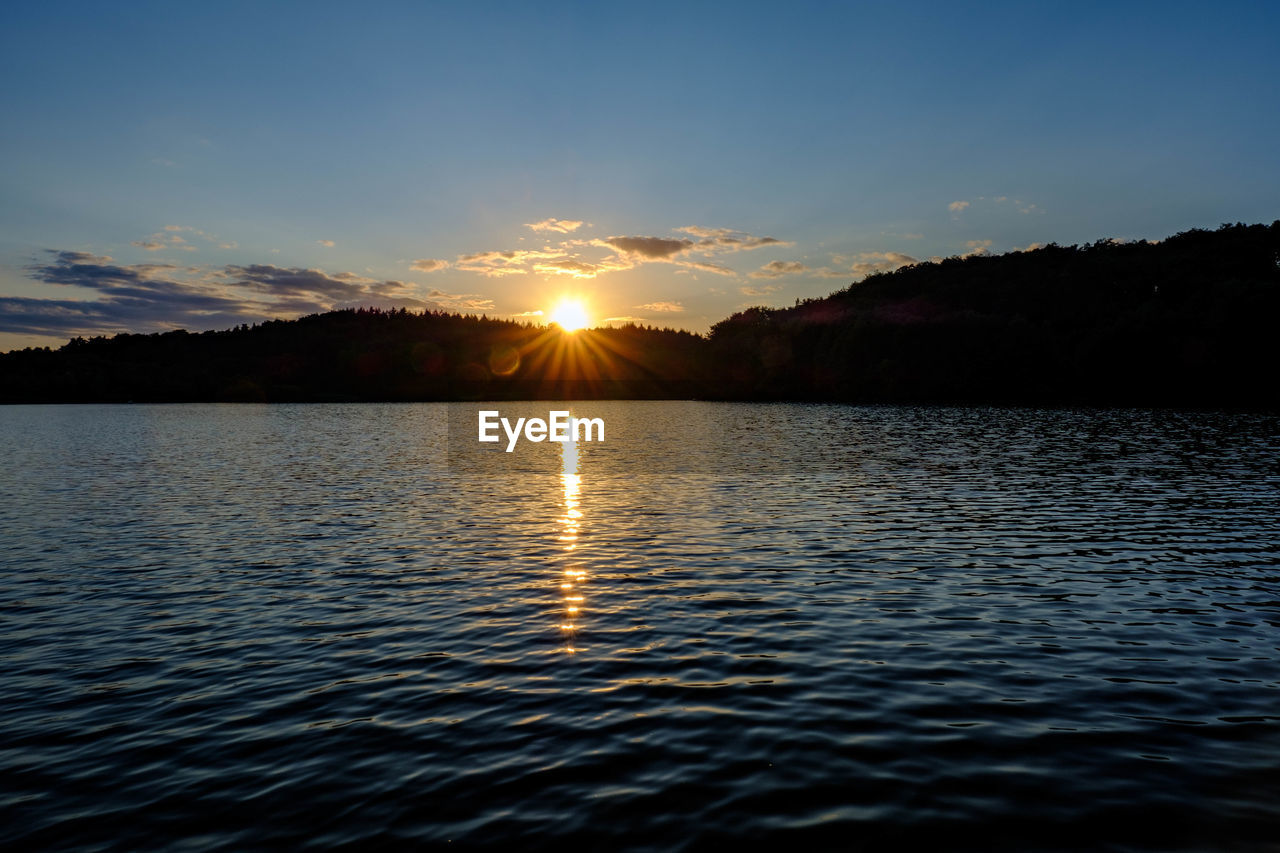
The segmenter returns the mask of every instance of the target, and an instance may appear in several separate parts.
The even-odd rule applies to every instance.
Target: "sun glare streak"
[[[550,320],[566,332],[574,332],[587,326],[590,321],[583,303],[578,300],[566,298],[561,300],[558,304],[550,313]]]

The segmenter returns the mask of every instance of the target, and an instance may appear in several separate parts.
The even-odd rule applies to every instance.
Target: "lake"
[[[1280,416],[1234,413],[609,402],[494,405],[525,414],[563,408],[606,422],[605,442],[529,446],[511,454],[473,442],[476,404],[0,406],[0,598],[4,628],[0,638],[0,842],[11,848],[208,849],[405,847],[704,849],[726,843],[885,850],[919,842],[952,849],[1276,849],[1280,813]]]

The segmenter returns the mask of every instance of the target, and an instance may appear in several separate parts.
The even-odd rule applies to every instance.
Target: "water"
[[[455,847],[697,849],[730,842],[881,850],[921,841],[951,849],[1276,849],[1280,828],[1280,418],[1216,413],[875,408],[646,402],[591,404],[612,430],[607,442],[511,462],[493,453],[471,466],[449,452],[448,405],[0,407],[1,612],[0,845],[50,848]]]

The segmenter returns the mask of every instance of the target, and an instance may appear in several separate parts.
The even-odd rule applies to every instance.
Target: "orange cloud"
[[[764,265],[758,270],[749,274],[753,278],[764,278],[769,279],[792,275],[802,274],[808,271],[809,267],[800,262],[788,262],[775,260]]]
[[[584,221],[572,220],[562,220],[553,218],[549,218],[536,223],[526,223],[526,226],[536,232],[546,232],[569,233],[575,231],[583,225]]]
[[[669,260],[675,256],[690,249],[695,245],[693,241],[686,239],[674,239],[655,237],[631,237],[619,236],[606,238],[602,243],[619,251],[632,255],[637,255],[648,260]]]

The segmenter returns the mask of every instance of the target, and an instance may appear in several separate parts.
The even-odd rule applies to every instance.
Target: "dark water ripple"
[[[948,849],[1280,849],[1280,420],[1259,414],[604,403],[607,422],[645,429],[650,440],[583,449],[577,482],[556,467],[520,476],[444,464],[444,406],[12,407],[0,410],[0,612],[3,616],[0,753],[0,844],[79,849],[458,846],[676,849],[786,841],[824,848],[883,849],[923,840]],[[664,471],[640,451],[689,441],[691,428],[721,451],[711,467]]]

